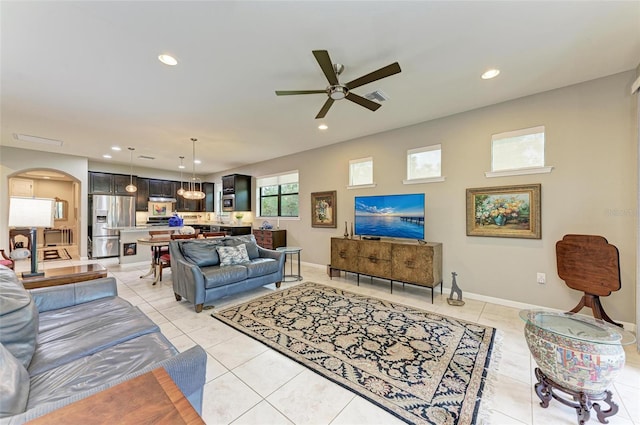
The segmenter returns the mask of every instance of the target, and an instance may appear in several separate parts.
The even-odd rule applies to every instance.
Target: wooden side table
[[[107,276],[107,271],[105,267],[97,263],[82,265],[56,268],[45,270],[44,276],[38,276],[27,278],[20,278],[25,289],[33,289],[43,287],[56,286],[102,278]]]
[[[612,291],[618,291],[621,287],[619,260],[619,254],[617,248],[609,243],[604,237],[592,235],[576,235],[570,234],[564,236],[562,240],[556,243],[556,251],[558,275],[570,288],[585,292],[577,306],[570,311],[577,314],[584,307],[591,308],[595,318],[604,320],[615,325],[622,327],[622,325],[615,322],[607,315],[600,301],[600,296],[609,296]]]
[[[110,425],[114,424],[153,425],[205,424],[198,414],[173,381],[164,368],[160,367],[148,373],[122,383],[42,416],[28,423],[33,425],[64,424],[75,424]]]

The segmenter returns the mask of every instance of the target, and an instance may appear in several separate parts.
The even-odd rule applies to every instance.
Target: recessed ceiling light
[[[112,158],[112,156],[108,154],[105,154],[104,153],[103,158],[110,159]]]
[[[158,59],[163,63],[170,66],[174,66],[178,63],[176,59],[172,56],[166,54],[162,54],[158,56]]]
[[[196,159],[196,160],[193,161],[195,165],[196,164],[200,164],[202,163],[201,160]]]
[[[51,179],[51,177],[49,176],[44,176],[41,178],[46,179]]]
[[[328,128],[329,127],[325,124],[320,124],[318,127],[318,129],[323,130],[327,130]]]
[[[117,146],[113,146],[110,148],[114,151],[121,151],[121,148]]]
[[[181,169],[185,169],[185,166],[183,165],[179,165],[178,168]]]
[[[496,69],[492,69],[488,70],[484,73],[481,76],[482,79],[490,79],[494,78],[500,74],[500,70]]]

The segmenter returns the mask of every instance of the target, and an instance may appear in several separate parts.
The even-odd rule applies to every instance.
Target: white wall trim
[[[429,183],[444,182],[446,177],[442,176],[438,177],[424,178],[407,180],[403,180],[403,184],[407,185],[410,184],[425,184]]]
[[[547,166],[543,167],[539,167],[518,169],[511,170],[497,171],[489,171],[485,172],[485,177],[490,178],[499,177],[514,176],[523,175],[538,174],[551,173],[554,167],[552,166]]]
[[[463,292],[463,298],[468,298],[483,302],[509,307],[522,310],[527,309],[540,309],[557,312],[561,312],[564,310],[560,310],[542,306],[493,297],[477,294],[467,292]],[[624,325],[624,329],[632,332],[636,332],[636,325],[632,323],[621,321],[616,321]],[[321,265],[305,262],[301,262],[301,265],[303,265],[315,268],[326,270],[327,265]],[[442,289],[443,294],[450,292],[451,288],[444,285]],[[429,295],[430,293],[428,288],[425,288],[425,294]],[[435,291],[438,288],[434,288]]]

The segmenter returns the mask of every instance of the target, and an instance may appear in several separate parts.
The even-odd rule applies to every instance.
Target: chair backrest
[[[225,237],[227,233],[223,232],[203,232],[203,233],[204,238],[208,238]]]
[[[149,234],[151,238],[158,237],[166,237],[171,235],[175,232],[172,230],[151,230],[150,229]]]
[[[172,234],[171,237],[172,240],[179,239],[195,239],[197,238],[197,234],[195,233],[191,234]]]

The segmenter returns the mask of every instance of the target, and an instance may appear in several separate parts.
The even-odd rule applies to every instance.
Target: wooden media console
[[[405,242],[335,238],[331,238],[331,269],[343,271],[357,274],[358,284],[360,274],[390,280],[392,292],[394,281],[416,285],[430,288],[433,304],[433,288],[440,284],[442,294],[442,243],[429,242],[422,244],[412,241]]]

